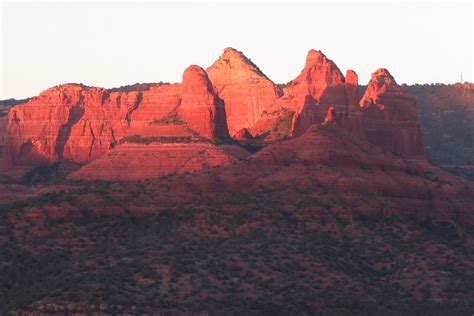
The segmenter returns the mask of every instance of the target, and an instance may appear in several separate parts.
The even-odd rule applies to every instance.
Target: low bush
[[[118,144],[129,143],[147,144],[146,145],[153,143],[182,143],[201,142],[200,140],[196,140],[189,136],[174,136],[170,137],[166,136],[148,136],[134,135],[126,136],[119,140]]]
[[[173,111],[171,112],[159,119],[151,121],[150,124],[151,125],[181,125],[185,124],[183,122],[176,111]]]

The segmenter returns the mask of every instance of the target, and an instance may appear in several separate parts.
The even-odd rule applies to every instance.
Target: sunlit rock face
[[[69,160],[77,162],[88,162],[106,153],[122,138],[131,135],[156,136],[190,136],[190,130],[205,138],[228,137],[225,115],[222,103],[215,95],[204,71],[201,69],[203,78],[208,82],[197,80],[192,67],[185,75],[185,84],[151,86],[148,90],[124,92],[118,91],[111,92],[105,89],[73,84],[62,85],[47,90],[25,103],[12,108],[7,119],[6,137],[3,156],[4,160],[12,164],[30,164],[35,165],[48,164],[63,160]],[[182,121],[178,124],[153,124],[179,108]]]
[[[227,128],[226,115],[223,102],[216,95],[206,72],[200,66],[191,66],[186,69],[183,76],[181,104],[178,110],[180,116],[190,129],[196,131],[200,135],[209,139],[224,138],[229,138]]]
[[[233,135],[243,128],[248,128],[255,124],[262,117],[262,113],[270,107],[275,101],[280,96],[281,92],[273,82],[265,76],[261,70],[239,51],[232,48],[226,48],[221,56],[207,70],[210,79],[215,88],[217,95],[224,101],[228,127],[231,135]]]
[[[301,135],[313,124],[322,124],[325,120],[329,108],[333,107],[334,120],[341,124],[345,124],[348,110],[348,106],[345,80],[344,76],[335,63],[326,57],[322,52],[314,50],[310,50],[307,55],[305,67],[297,78],[293,80],[285,90],[285,93],[292,102],[292,106],[295,110],[295,114],[292,125],[292,134],[295,136]]]
[[[380,146],[389,152],[407,156],[422,155],[421,136],[415,100],[403,92],[386,69],[379,69],[374,73],[362,99],[358,101],[358,75],[352,70],[348,70],[345,77],[335,63],[319,51],[309,50],[304,67],[298,76],[282,89],[265,76],[261,70],[240,52],[232,48],[226,48],[220,58],[206,70],[198,66],[190,66],[184,71],[182,84],[145,84],[110,90],[78,84],[65,84],[51,88],[21,104],[12,107],[3,128],[3,161],[8,164],[43,165],[65,160],[86,163],[103,155],[125,138],[134,135],[150,137],[190,137],[212,140],[233,138],[243,140],[262,141],[301,136],[311,125],[332,124],[345,129],[354,135]]]
[[[73,84],[66,84],[46,90],[37,97],[32,98],[26,103],[13,107],[8,116],[7,129],[8,137],[5,144],[4,159],[16,164],[26,163],[31,164],[47,164],[62,160],[70,160],[78,162],[86,162],[104,154],[119,140],[124,136],[147,128],[153,119],[158,119],[180,104],[179,87],[175,85],[160,86],[152,87],[147,91],[111,92],[105,89]]]

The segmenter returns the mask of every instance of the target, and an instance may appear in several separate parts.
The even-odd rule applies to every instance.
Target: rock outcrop
[[[360,137],[365,137],[364,132],[362,126],[362,114],[361,110],[359,106],[359,95],[358,76],[356,72],[352,70],[347,70],[345,78],[345,84],[347,100],[347,119],[345,123],[345,127],[351,134],[356,135]]]
[[[67,84],[51,88],[31,99],[26,103],[13,107],[8,116],[8,137],[4,150],[4,158],[8,161],[17,164],[47,164],[62,160],[70,160],[78,162],[86,162],[104,154],[122,137],[144,126],[148,126],[154,119],[158,119],[180,104],[179,91],[179,86],[175,85],[160,86],[152,87],[148,91],[110,92],[105,89],[75,84]]]
[[[75,84],[65,84],[47,90],[23,104],[13,107],[8,116],[7,123],[8,138],[5,143],[3,153],[4,160],[10,164],[44,165],[63,160],[69,160],[82,163],[90,161],[106,153],[122,138],[131,135],[162,136],[187,136],[193,133],[205,138],[228,138],[225,113],[222,103],[216,96],[204,70],[191,66],[184,76],[185,84],[150,85],[146,90],[126,91],[115,91]],[[182,117],[179,121],[166,119],[177,109]]]
[[[169,143],[167,144],[151,144],[147,145],[139,144],[123,144],[118,146],[103,156],[95,160],[76,171],[70,176],[74,179],[93,180],[126,181],[148,179],[155,179],[168,174],[178,174],[188,172],[195,172],[229,164],[246,155],[246,151],[236,146],[230,146],[238,148],[222,148],[204,143],[195,143],[187,144]]]
[[[406,156],[423,155],[420,126],[415,99],[403,91],[394,79],[387,69],[381,68],[374,72],[369,83],[364,95],[360,101],[360,106],[362,110],[362,123],[365,135],[371,143],[381,146],[387,151]]]
[[[218,96],[224,101],[228,127],[230,134],[233,135],[243,128],[249,128],[261,118],[262,113],[270,107],[281,94],[281,92],[277,87],[261,70],[239,51],[232,48],[226,48],[223,53],[214,64],[207,68],[207,72]]]
[[[321,51],[312,50],[308,52],[305,66],[299,76],[290,83],[284,92],[287,94],[296,98],[299,105],[304,104],[300,101],[305,101],[306,96],[310,96],[314,101],[315,104],[347,104],[347,99],[345,91],[345,80],[344,76],[335,63],[324,55]]]
[[[354,71],[348,70],[345,77],[335,64],[320,51],[310,50],[307,55],[305,66],[301,73],[282,90],[263,74],[258,67],[240,52],[228,47],[219,59],[206,71],[198,66],[191,66],[184,71],[182,84],[140,84],[110,90],[78,84],[67,84],[54,87],[12,108],[7,117],[6,139],[2,148],[4,160],[9,164],[42,165],[64,160],[86,163],[105,154],[125,137],[135,136],[156,137],[185,137],[215,139],[228,139],[231,135],[238,139],[252,139],[257,142],[270,142],[290,136],[302,136],[311,125],[334,124],[391,152],[410,156],[422,154],[420,129],[414,99],[404,93],[387,70],[381,69],[374,73],[364,96],[358,105],[358,77]]]
[[[244,128],[240,130],[234,135],[234,138],[237,140],[250,140],[254,138],[253,136],[247,128]]]
[[[229,138],[226,120],[226,115],[223,102],[215,94],[211,83],[206,72],[201,67],[193,65],[187,68],[183,75],[181,104],[178,109],[179,116],[186,122],[187,126],[198,133],[202,136],[211,139],[224,139]]]
[[[329,107],[333,107],[333,112],[334,120],[341,124],[346,122],[348,102],[345,79],[342,73],[333,61],[329,59],[320,51],[310,50],[307,55],[305,66],[300,75],[294,80],[289,85],[284,91],[291,101],[290,107],[294,108],[296,112],[293,118],[292,129],[292,135],[297,136],[301,135],[313,124],[323,124]]]
[[[358,105],[358,90],[359,92],[358,83],[358,76],[356,72],[352,70],[348,70],[346,71],[345,82],[345,86],[347,101],[349,108],[356,108]]]

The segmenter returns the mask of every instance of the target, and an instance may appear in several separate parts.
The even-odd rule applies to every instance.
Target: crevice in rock
[[[59,160],[62,160],[64,155],[64,148],[69,139],[72,127],[80,120],[84,113],[83,102],[83,97],[82,94],[79,100],[69,111],[69,116],[67,121],[60,129],[56,141],[55,151]]]
[[[127,123],[127,126],[130,127],[131,121],[131,116],[133,112],[137,109],[142,100],[143,96],[143,95],[141,92],[137,94],[137,97],[132,107],[129,108],[126,115],[125,119]]]
[[[89,122],[89,128],[92,139],[92,140],[89,147],[88,156],[89,160],[91,158],[92,154],[93,147],[95,143],[96,139],[94,132],[91,125],[91,122]]]

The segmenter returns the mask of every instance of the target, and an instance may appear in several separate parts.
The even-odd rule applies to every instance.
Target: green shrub
[[[151,125],[182,125],[184,124],[180,117],[179,116],[176,110],[171,111],[171,112],[159,119],[151,121],[150,124]]]
[[[287,111],[281,114],[276,120],[273,124],[271,130],[271,132],[277,136],[278,138],[288,136],[291,130],[291,123],[294,115],[294,111]]]
[[[202,139],[194,139],[190,136],[173,136],[169,137],[165,136],[150,136],[133,135],[127,136],[119,140],[118,144],[129,143],[147,144],[146,145],[153,143],[183,143],[202,142]]]

